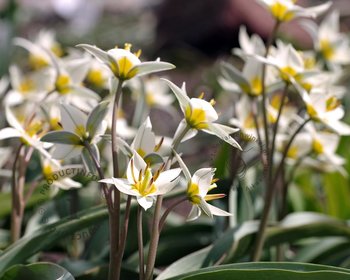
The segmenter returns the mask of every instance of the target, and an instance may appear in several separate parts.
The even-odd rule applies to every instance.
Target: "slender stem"
[[[145,280],[152,280],[153,278],[153,273],[158,245],[160,232],[159,229],[159,223],[161,215],[161,210],[162,206],[163,196],[158,196],[156,202],[152,227],[151,237],[149,249],[147,261],[146,271],[146,275]]]
[[[166,211],[163,214],[160,220],[159,225],[159,232],[161,232],[165,223],[166,220],[171,211],[176,207],[183,202],[187,201],[188,199],[189,198],[185,197],[181,199],[176,201],[168,207]]]
[[[268,160],[270,159],[269,152],[269,147],[270,143],[269,138],[269,130],[267,118],[267,112],[266,99],[267,101],[266,94],[266,86],[265,82],[266,74],[266,64],[263,64],[262,73],[262,94],[261,92],[262,98],[262,103],[261,103],[263,115],[263,125],[265,136],[266,153],[267,159]],[[267,57],[269,53],[270,48],[276,36],[280,23],[279,21],[276,21],[273,28],[271,35],[270,35],[266,45],[266,48],[264,57]]]
[[[129,222],[130,218],[131,202],[132,196],[128,196],[125,210],[123,227],[121,232],[119,248],[116,263],[116,267],[117,277],[116,279],[120,280],[120,275],[122,263],[122,261],[125,249],[127,237]]]
[[[120,191],[115,188],[113,188],[110,193],[110,198],[112,203],[111,208],[109,221],[110,237],[110,251],[109,274],[109,280],[114,280],[119,279],[120,275],[120,267],[118,267],[118,255],[120,240],[120,202],[121,198]],[[118,151],[117,142],[117,128],[118,106],[122,90],[123,81],[119,78],[117,89],[114,98],[113,106],[112,123],[111,131],[112,147],[113,171],[113,176],[118,179],[119,176],[118,156],[117,149]]]
[[[100,179],[104,179],[104,173],[101,167],[100,163],[97,159],[91,148],[90,143],[87,141],[85,141],[84,144],[85,147],[89,153],[90,156],[92,160],[99,175]],[[108,193],[108,188],[106,184],[102,183],[100,183],[101,188],[104,194],[107,204],[109,210],[111,209],[112,203]]]
[[[18,148],[16,153],[15,158],[12,169],[12,200],[11,223],[11,241],[12,243],[16,241],[20,238],[21,232],[21,227],[23,215],[23,210],[24,206],[23,199],[23,190],[21,193],[21,188],[20,183],[24,183],[23,180],[23,174],[23,170],[19,170],[18,181],[16,176],[17,166],[19,162],[19,169],[22,169],[21,165],[23,164],[22,162],[24,155],[23,155],[25,147],[22,143]]]
[[[142,213],[142,208],[139,204],[137,214],[137,228],[138,242],[139,262],[139,280],[144,280],[144,259],[143,240],[143,226],[142,217],[143,211]]]
[[[264,207],[259,227],[258,233],[256,238],[254,250],[252,256],[252,261],[259,261],[262,251],[264,243],[267,224],[270,211],[274,195],[276,190],[277,180],[279,175],[283,168],[284,162],[287,155],[288,151],[297,135],[303,128],[311,119],[309,118],[304,121],[293,134],[290,139],[284,151],[281,161],[275,174],[274,180],[267,186],[267,191],[265,196],[265,200]]]
[[[157,250],[159,241],[160,231],[160,222],[163,196],[159,195],[157,198],[154,213],[152,224],[152,229],[150,242],[146,270],[146,275],[145,280],[153,280],[153,274],[156,257]],[[172,150],[176,150],[178,146],[183,138],[191,128],[188,124],[174,140],[172,144]],[[165,168],[169,168],[174,155],[173,151],[169,157],[166,163]]]
[[[284,88],[280,106],[279,107],[276,122],[275,120],[273,131],[273,136],[271,144],[270,157],[269,161],[270,165],[269,172],[269,179],[271,182],[273,169],[274,163],[273,165],[275,148],[277,134],[278,132],[278,127],[279,123],[282,113],[285,102],[286,101],[289,84],[290,83],[286,83]]]

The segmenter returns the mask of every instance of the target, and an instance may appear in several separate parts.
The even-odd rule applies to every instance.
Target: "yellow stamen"
[[[333,96],[329,98],[328,98],[326,102],[326,109],[327,111],[331,111],[337,108],[341,104],[339,100],[335,97]]]
[[[204,92],[201,92],[199,96],[198,97],[199,99],[203,99],[205,94]]]
[[[208,128],[208,125],[206,121],[206,114],[204,110],[202,109],[192,109],[190,105],[188,105],[185,110],[185,117],[188,124],[190,126],[193,128],[200,130],[200,129],[204,129]]]
[[[69,93],[70,89],[70,86],[71,80],[69,76],[63,74],[58,77],[56,81],[56,88],[59,93],[63,95]]]
[[[335,52],[334,48],[330,42],[329,40],[325,39],[320,41],[320,46],[321,52],[323,56],[326,60],[331,60],[334,56]]]
[[[312,144],[313,151],[317,154],[322,154],[324,152],[324,148],[322,144],[319,140],[315,139],[314,140]]]
[[[87,76],[87,80],[92,84],[98,87],[102,87],[104,85],[105,81],[104,77],[103,76],[102,71],[97,69],[92,69],[88,72]]]

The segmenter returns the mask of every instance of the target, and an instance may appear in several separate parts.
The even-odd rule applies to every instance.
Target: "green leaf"
[[[87,120],[86,129],[89,134],[89,137],[93,138],[98,130],[101,126],[104,119],[108,111],[108,108],[109,102],[105,101],[97,105],[89,115]]]
[[[334,280],[347,280],[350,276],[350,270],[335,267],[301,263],[270,263],[260,262],[258,263],[243,263],[214,267],[203,269],[178,276],[177,277],[169,278],[169,280],[209,280],[213,279],[228,280],[282,280],[329,280],[330,278]]]
[[[169,266],[155,279],[157,280],[165,280],[185,272],[189,272],[197,270],[201,268],[202,264],[210,250],[212,246],[207,247],[200,250],[190,254],[180,259]]]
[[[0,271],[4,271],[11,266],[17,264],[22,263],[35,254],[44,249],[48,249],[57,241],[73,233],[82,229],[96,224],[102,222],[108,218],[108,211],[105,206],[100,206],[79,212],[76,215],[65,218],[55,223],[49,224],[42,227],[34,232],[30,236],[25,236],[6,249],[0,256]]]
[[[58,265],[51,263],[41,262],[43,263],[35,263],[27,265],[17,265],[13,266],[4,273],[0,280],[24,280],[22,279],[29,280],[58,280],[56,279],[63,280],[74,280],[74,277],[66,270]]]
[[[41,138],[41,141],[46,142],[62,144],[74,145],[78,145],[81,144],[81,139],[75,134],[71,132],[67,131],[53,131],[48,133]]]

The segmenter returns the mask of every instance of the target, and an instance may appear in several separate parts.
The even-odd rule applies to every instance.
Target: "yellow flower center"
[[[42,171],[43,174],[45,178],[49,177],[53,172],[53,170],[51,166],[49,165],[44,165]]]
[[[132,185],[132,189],[134,189],[138,191],[140,195],[144,197],[153,193],[157,191],[156,187],[153,182],[152,178],[152,174],[150,168],[147,168],[144,173],[143,178],[142,178],[141,174],[138,179],[139,180],[136,180],[135,175],[133,175],[135,183]]]
[[[308,113],[311,119],[312,118],[314,120],[318,120],[318,114],[317,112],[312,105],[308,104],[307,103],[306,108]]]
[[[29,63],[32,68],[36,70],[43,68],[49,65],[49,62],[43,57],[39,55],[30,54],[29,57]]]
[[[290,147],[287,153],[287,157],[294,159],[296,159],[298,156],[298,148],[295,146],[291,146],[293,147]]]
[[[282,21],[288,21],[294,18],[294,13],[290,11],[289,11],[287,6],[279,2],[277,2],[270,6],[270,10],[272,14],[277,20]]]
[[[89,82],[95,86],[100,87],[104,86],[105,80],[103,76],[102,71],[101,71],[97,69],[92,69],[88,72],[87,77],[88,82]]]
[[[150,92],[146,92],[146,103],[150,106],[154,105],[156,103],[155,100],[154,95]]]
[[[196,129],[201,130],[199,129],[204,129],[208,128],[207,120],[206,118],[206,114],[204,110],[200,108],[192,109],[190,105],[188,105],[185,110],[185,118],[189,126]]]
[[[263,89],[262,84],[262,80],[258,77],[254,77],[251,81],[251,92],[250,94],[254,96],[259,96],[261,94]]]
[[[59,118],[55,117],[54,118],[50,118],[49,123],[52,130],[61,130],[62,128],[59,123]]]
[[[313,151],[317,154],[322,154],[324,152],[324,148],[321,142],[316,139],[315,139],[312,144]]]
[[[326,60],[331,60],[333,57],[335,53],[334,47],[332,45],[329,40],[325,39],[324,39],[320,41],[320,46],[321,52],[323,56]]]
[[[87,131],[85,130],[85,126],[83,125],[78,125],[74,128],[76,129],[74,130],[77,135],[83,138],[87,138]]]
[[[340,102],[336,97],[332,96],[333,97],[328,98],[326,102],[326,109],[327,111],[331,111],[337,108],[338,106],[339,108]]]
[[[297,71],[292,67],[291,66],[287,66],[280,69],[281,72],[280,73],[281,78],[285,81],[289,81],[290,79],[290,77],[295,77],[297,75]]]
[[[192,182],[190,182],[187,189],[187,196],[190,201],[194,204],[200,204],[201,199],[200,198],[199,193],[199,189],[198,185]]]
[[[69,93],[70,89],[70,85],[71,81],[70,77],[67,75],[61,75],[57,78],[56,83],[56,88],[59,93],[63,95]]]
[[[19,90],[22,94],[26,94],[31,91],[35,90],[35,84],[33,80],[29,79],[25,78],[27,79],[23,79],[19,86]]]
[[[244,128],[248,129],[255,128],[255,125],[253,115],[251,112],[245,119],[243,125]]]

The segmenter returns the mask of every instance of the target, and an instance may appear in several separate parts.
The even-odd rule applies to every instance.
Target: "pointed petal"
[[[6,115],[6,119],[7,121],[12,127],[21,132],[24,132],[24,130],[21,125],[17,119],[14,115],[11,109],[7,106],[5,109]]]
[[[234,147],[235,147],[242,151],[242,149],[235,139],[233,139],[220,125],[213,123],[208,123],[208,130],[209,130],[217,136],[226,142]]]
[[[15,129],[11,127],[7,127],[0,130],[0,140],[6,139],[9,138],[14,138],[21,137],[22,133]]]
[[[166,79],[161,79],[166,82],[175,95],[178,101],[183,112],[185,112],[186,107],[189,105],[190,101],[190,99],[187,94],[185,90],[180,88],[170,81]]]
[[[89,134],[89,135],[92,139],[101,126],[102,123],[108,111],[108,106],[109,104],[106,100],[105,102],[101,102],[98,106],[96,106],[90,114],[89,114],[86,125],[86,129]]]
[[[173,150],[173,152],[177,161],[178,161],[179,165],[183,172],[185,176],[186,181],[189,182],[191,181],[191,176],[190,172],[180,156],[177,152]]]
[[[162,195],[167,193],[172,190],[171,189],[177,185],[179,180],[179,176],[181,172],[181,168],[174,168],[176,169],[172,169],[162,172],[154,183],[157,188],[157,191],[153,194],[156,195]]]
[[[145,154],[140,156],[144,156],[148,154],[153,152],[155,145],[155,135],[152,131],[152,125],[148,116],[145,121],[141,126],[137,132],[137,133],[131,145],[132,148],[138,152],[142,151]]]
[[[142,62],[142,63],[135,66],[137,72],[137,76],[140,76],[152,73],[168,70],[174,69],[175,67],[174,65],[166,62],[156,61],[153,61],[149,62]]]
[[[250,88],[250,84],[249,83],[244,77],[241,72],[232,65],[228,63],[224,62],[222,62],[221,65],[221,70],[223,77],[230,81],[232,81],[236,83],[242,88]]]
[[[78,146],[62,144],[55,144],[55,148],[52,154],[52,157],[59,160],[71,158],[77,156],[81,154],[82,146]]]
[[[83,127],[85,128],[87,117],[84,113],[75,107],[72,106],[67,104],[60,104],[61,120],[62,125],[64,129],[70,132],[75,133],[76,133],[77,128]]]
[[[189,214],[187,218],[187,221],[193,221],[199,218],[201,214],[201,210],[197,205],[193,205]]]
[[[203,198],[204,198],[210,188],[212,179],[213,179],[215,172],[215,168],[203,168],[198,170],[193,174],[192,179],[192,183],[198,185],[199,191],[199,196]]]
[[[143,207],[145,211],[151,207],[152,207],[154,199],[151,197],[146,196],[144,197],[139,196],[138,198],[137,196],[137,201],[141,207]]]
[[[210,211],[209,204],[203,199],[201,199],[199,206],[201,209],[208,217],[212,218],[213,216],[212,212]]]
[[[79,44],[75,46],[84,49],[95,57],[99,60],[104,63],[109,64],[110,60],[110,55],[108,55],[108,53],[95,46],[87,44]]]
[[[232,216],[232,214],[221,209],[209,204],[207,204],[208,208],[212,214],[212,215],[219,216]]]

